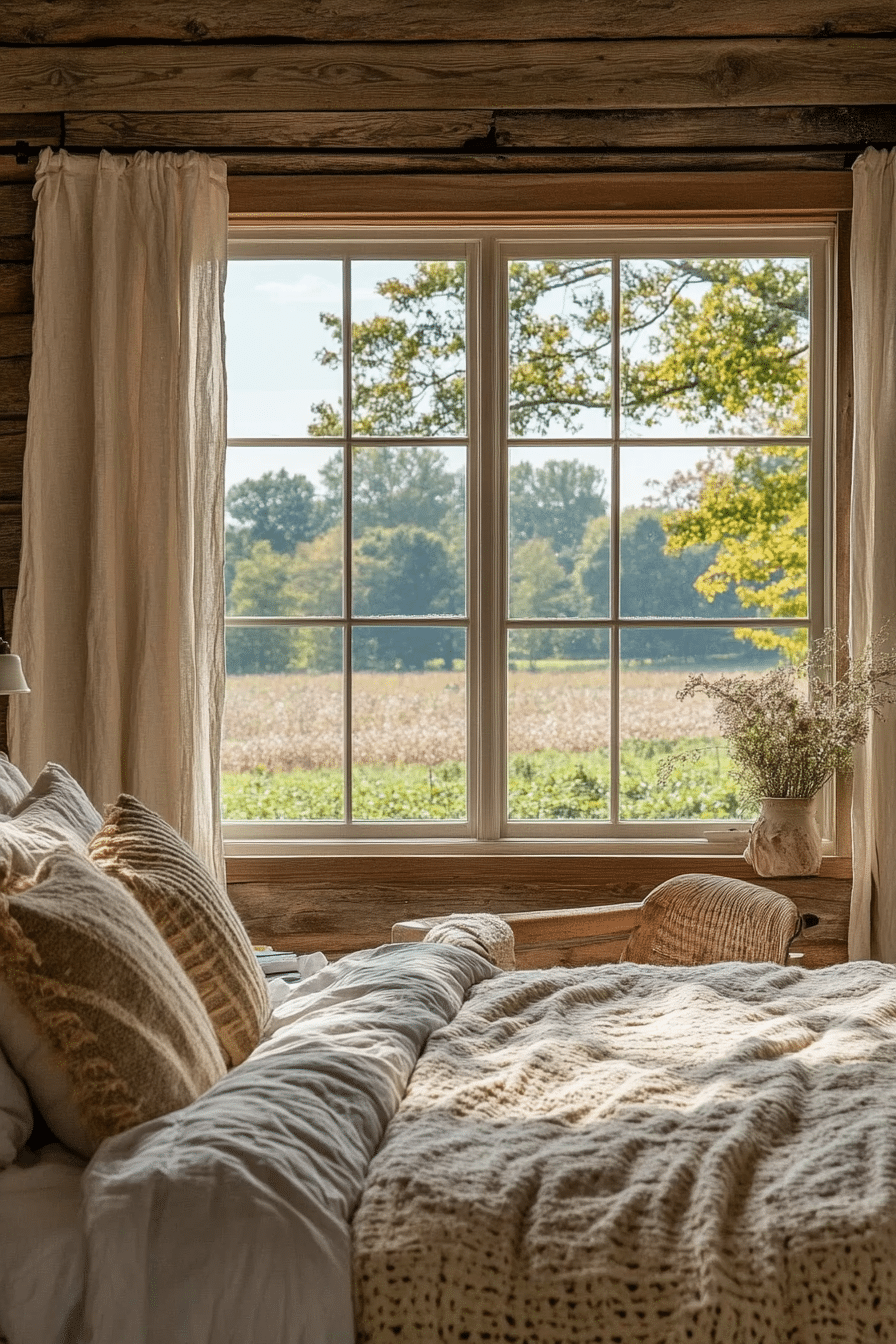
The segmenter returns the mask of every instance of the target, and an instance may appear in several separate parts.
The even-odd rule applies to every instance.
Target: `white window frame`
[[[355,256],[387,258],[466,258],[468,292],[467,340],[468,376],[467,573],[468,606],[467,627],[468,822],[224,822],[227,856],[378,853],[635,854],[705,855],[712,850],[707,840],[731,830],[732,821],[618,821],[600,822],[504,821],[502,804],[506,796],[506,670],[505,639],[507,594],[506,529],[507,439],[504,408],[507,380],[502,333],[506,322],[505,259],[543,259],[549,241],[552,256],[811,256],[809,467],[810,564],[807,626],[813,638],[835,622],[834,497],[835,225],[797,220],[791,223],[668,225],[662,224],[448,227],[234,225],[231,229],[231,258],[338,257],[349,247]],[[614,480],[611,537],[612,570],[619,572],[618,477],[621,438],[615,416],[611,446]],[[834,787],[827,786],[819,808],[827,854],[836,851]],[[345,439],[233,439],[234,445],[340,445]],[[618,657],[611,657],[611,753],[618,745]],[[616,585],[608,621],[587,622],[608,628],[615,655],[620,631],[629,623],[618,616]],[[800,625],[801,621],[745,619],[721,624]],[[317,623],[343,626],[348,652],[351,617]],[[344,564],[348,574],[351,542],[345,535]],[[347,390],[352,372],[346,358],[343,379]],[[697,627],[714,623],[693,619],[680,624]],[[687,445],[690,436],[676,434],[675,445]],[[590,442],[579,437],[567,443],[582,446]],[[345,727],[347,749],[352,725]]]

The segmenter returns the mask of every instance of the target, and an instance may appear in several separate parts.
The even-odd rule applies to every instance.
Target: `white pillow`
[[[22,773],[9,759],[6,753],[0,752],[0,814],[8,814],[25,796],[29,791],[28,781]]]
[[[33,1114],[28,1092],[21,1078],[15,1073],[4,1054],[0,1053],[0,1171],[15,1161],[17,1155],[29,1138],[33,1127]]]
[[[86,844],[102,825],[102,818],[76,780],[59,764],[47,763],[30,790],[11,810],[7,820],[0,822],[0,834],[6,842],[11,866],[8,876],[29,876],[34,873],[41,860],[61,846],[67,846],[86,856]]]

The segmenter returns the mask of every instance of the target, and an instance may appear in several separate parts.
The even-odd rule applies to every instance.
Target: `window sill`
[[[604,884],[627,886],[650,882],[655,884],[684,872],[708,872],[767,884],[738,853],[714,851],[709,843],[646,841],[642,839],[628,842],[610,841],[587,846],[562,841],[546,843],[504,841],[494,845],[459,842],[362,842],[350,848],[311,842],[255,842],[255,852],[248,852],[244,841],[240,853],[229,853],[226,862],[228,883],[287,882],[293,879],[330,886],[391,884],[409,886],[520,882],[558,886]],[[849,856],[826,855],[817,878],[775,880],[773,885],[824,880],[849,881],[853,873]]]

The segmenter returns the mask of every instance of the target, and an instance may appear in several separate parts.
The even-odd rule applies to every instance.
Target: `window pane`
[[[508,286],[509,326],[509,436],[514,437],[566,436],[605,437],[610,431],[611,383],[611,262],[598,259],[556,259],[540,261],[513,261],[509,263]]]
[[[806,446],[726,449],[636,447],[621,449],[621,497],[627,504],[620,516],[620,610],[623,617],[670,617],[805,616],[807,611],[807,535],[808,513],[807,454]]]
[[[808,426],[809,264],[808,258],[623,260],[621,268],[622,433],[646,432],[667,437],[679,434],[805,434]]]
[[[466,269],[464,261],[445,260],[435,261],[352,261],[352,358],[353,432],[358,435],[455,436],[466,433]]]
[[[755,676],[785,658],[787,649],[805,648],[805,632],[799,630],[757,631],[669,630],[621,631],[620,710],[620,818],[629,820],[674,818],[715,820],[755,815],[737,791],[724,737],[719,733],[712,702],[702,694],[679,700],[677,694],[690,674]],[[657,769],[673,755],[681,755],[666,782],[657,781]]]
[[[256,449],[228,450],[229,483],[227,492],[226,569],[227,613],[234,616],[342,616],[342,450],[284,449],[270,450],[258,463]],[[273,459],[280,464],[276,469],[258,470]]]
[[[354,669],[352,711],[353,777],[353,816],[360,820],[463,820],[466,816],[466,709],[465,636],[463,630],[444,628],[379,627],[355,630],[353,648]]]
[[[228,265],[225,304],[228,410],[228,438],[302,437],[316,434],[342,435],[342,378],[341,355],[342,269],[340,261],[287,259],[267,260],[231,259]]]
[[[230,628],[227,632],[228,677],[225,704],[222,755],[223,813],[226,819],[258,819],[337,820],[343,817],[343,711],[341,633],[338,629],[250,629]],[[297,665],[304,665],[305,671],[291,670]]]
[[[362,445],[355,448],[353,459],[353,607],[355,615],[462,615],[465,610],[465,449],[461,447]]]
[[[510,559],[509,609],[512,619],[604,616],[608,615],[608,574],[605,562],[601,571],[596,557],[607,553],[610,449],[584,449],[574,457],[560,448],[538,450],[530,446],[510,448],[508,516]]]
[[[608,636],[605,631],[545,629],[512,630],[508,634],[508,817],[513,820],[556,819],[606,819],[609,813],[609,693]]]

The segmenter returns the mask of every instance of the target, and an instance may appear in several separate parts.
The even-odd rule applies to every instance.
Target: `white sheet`
[[[405,944],[352,955],[298,984],[274,1010],[271,1031],[252,1056],[191,1106],[104,1142],[84,1177],[87,1280],[84,1337],[91,1344],[354,1344],[349,1222],[361,1191],[366,1170],[430,1032],[453,1018],[470,986],[498,973],[476,954],[440,945]]]
[[[37,1158],[23,1153],[19,1161],[0,1172],[0,1334],[11,1344],[72,1344],[78,1337],[79,1306],[83,1290],[84,1257],[79,1213],[84,1162],[55,1142],[41,1149]]]

